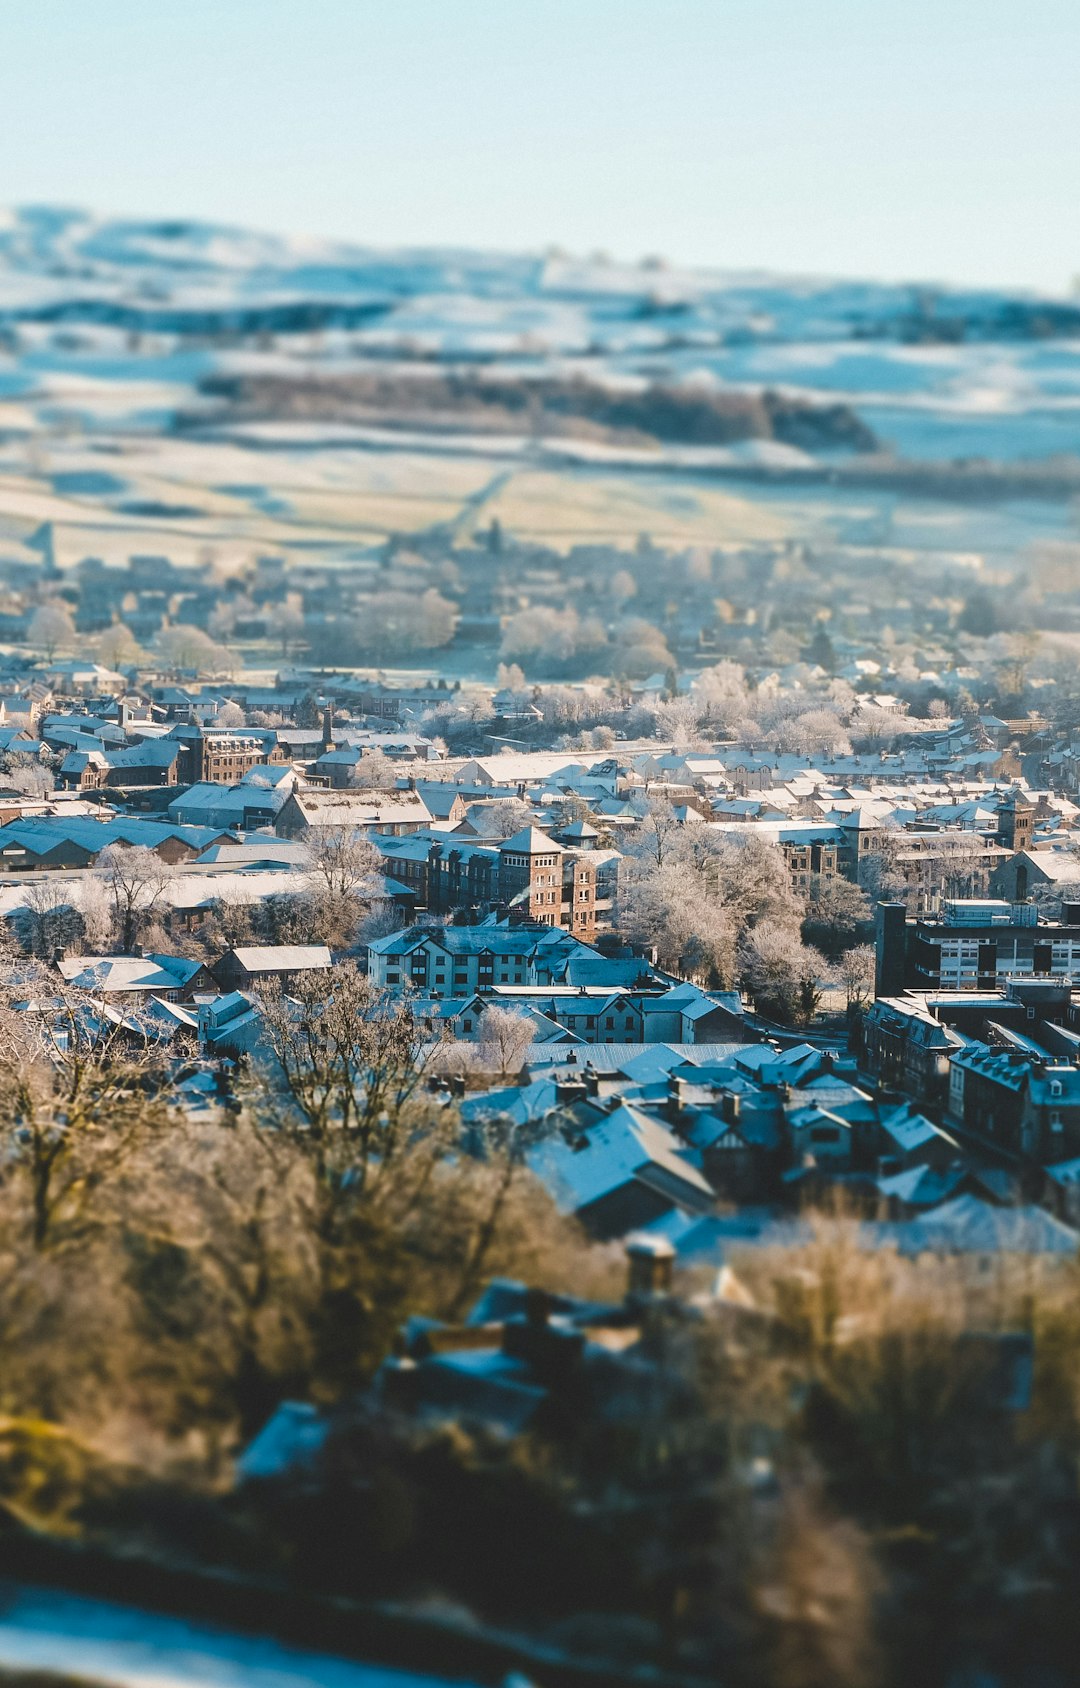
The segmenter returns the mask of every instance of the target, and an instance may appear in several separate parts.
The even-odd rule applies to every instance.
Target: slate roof
[[[182,749],[178,741],[161,738],[154,738],[122,750],[107,750],[105,754],[108,767],[115,769],[124,769],[146,767],[168,769],[175,763]]]
[[[514,852],[524,854],[564,854],[563,846],[536,827],[527,826],[498,846],[501,852]]]
[[[896,998],[880,998],[872,1004],[867,1013],[867,1023],[901,1030],[908,1040],[925,1048],[934,1048],[946,1051],[963,1048],[965,1040],[962,1035],[938,1021],[927,1008],[922,998],[915,996]]]
[[[197,850],[221,839],[221,828],[185,826],[132,817],[116,817],[105,820],[79,815],[43,815],[19,818],[0,828],[0,849],[14,843],[34,854],[42,854],[63,842],[70,842],[93,853],[101,851],[110,843],[118,842],[155,848],[169,838],[179,838]]]
[[[184,958],[161,956],[81,956],[62,959],[58,964],[58,969],[65,980],[76,988],[99,993],[126,992],[154,992],[174,990],[182,986],[198,971],[201,964]]]

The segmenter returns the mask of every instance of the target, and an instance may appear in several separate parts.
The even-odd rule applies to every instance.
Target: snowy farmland
[[[90,554],[120,567],[131,554],[166,554],[181,565],[211,556],[225,572],[268,550],[291,559],[350,559],[397,533],[463,536],[493,517],[520,536],[558,548],[597,542],[631,546],[644,531],[663,544],[743,545],[792,539],[846,547],[873,542],[905,555],[1005,556],[1038,539],[1071,536],[1074,518],[1062,493],[979,502],[893,490],[886,479],[836,480],[846,457],[809,442],[757,437],[711,444],[608,429],[490,428],[472,411],[456,426],[423,415],[243,414],[221,398],[221,385],[268,377],[319,389],[345,378],[390,379],[410,395],[434,373],[479,372],[488,383],[555,382],[616,393],[783,395],[785,403],[841,408],[874,439],[885,464],[984,458],[993,466],[1080,459],[1080,310],[1066,301],[889,284],[683,271],[656,263],[630,266],[553,254],[507,255],[444,251],[383,253],[190,224],[126,224],[41,208],[7,214],[0,229],[0,546],[10,560],[34,561],[47,523],[53,560],[64,570]]]

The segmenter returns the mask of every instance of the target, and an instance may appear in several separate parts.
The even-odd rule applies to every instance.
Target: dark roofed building
[[[226,992],[245,992],[261,981],[276,981],[286,988],[299,974],[313,970],[324,971],[332,966],[331,952],[325,945],[301,945],[242,946],[231,949],[214,964],[211,971],[220,988]]]

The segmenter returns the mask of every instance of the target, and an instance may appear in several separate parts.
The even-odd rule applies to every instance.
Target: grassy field
[[[630,547],[645,533],[658,545],[728,547],[801,541],[815,548],[873,553],[899,565],[918,557],[970,568],[1007,562],[1039,539],[1075,537],[1077,522],[1068,505],[1029,500],[982,505],[920,498],[873,488],[712,480],[695,472],[556,462],[501,455],[433,439],[426,451],[414,443],[277,445],[263,449],[239,439],[172,436],[152,431],[84,434],[60,429],[27,437],[12,433],[0,444],[0,555],[27,561],[40,554],[27,544],[44,523],[51,523],[55,556],[62,569],[93,555],[120,567],[131,554],[166,554],[182,566],[212,557],[221,570],[240,569],[261,553],[330,561],[382,543],[388,535],[442,533],[451,544],[465,542],[494,518],[513,536],[565,550],[578,543]]]

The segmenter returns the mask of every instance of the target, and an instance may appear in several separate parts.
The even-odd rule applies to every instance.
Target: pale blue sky
[[[455,243],[484,247],[606,249],[626,259],[656,252],[687,263],[1066,287],[1080,267],[1080,3],[1076,0],[4,0],[0,33],[0,202],[60,201],[117,213],[202,217],[382,244]]]

